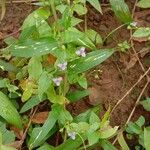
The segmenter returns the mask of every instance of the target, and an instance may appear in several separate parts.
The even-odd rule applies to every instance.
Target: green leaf
[[[67,5],[61,4],[56,6],[56,10],[58,10],[62,15],[67,7]]]
[[[81,138],[78,136],[77,135],[75,140],[69,139],[67,140],[63,143],[54,149],[57,150],[75,150],[76,149],[83,143]],[[85,137],[82,136],[83,140]]]
[[[100,50],[96,50],[92,52],[88,53],[86,57],[79,58],[69,63],[68,68],[68,74],[72,75],[73,74],[77,74],[82,73],[98,65],[104,61],[111,56],[114,52],[114,50],[112,49],[102,49]]]
[[[92,48],[92,49],[96,47],[95,46],[85,33],[82,32],[73,27],[69,28],[67,29],[69,30],[67,30],[61,34],[61,38],[63,39],[64,43],[73,43],[87,47]]]
[[[45,100],[43,99],[39,99],[39,97],[38,96],[34,96],[30,98],[23,106],[20,111],[20,113],[23,113],[27,111],[37,105],[41,102]]]
[[[131,122],[129,123],[128,124],[128,125],[126,129],[127,132],[133,134],[133,133],[138,134],[140,134],[142,132],[142,128],[137,125],[136,123]]]
[[[67,99],[72,102],[75,102],[82,99],[83,98],[89,95],[89,91],[87,90],[82,90],[84,91],[79,91],[71,92],[67,94]]]
[[[49,87],[51,83],[50,78],[49,80],[48,75],[46,71],[44,71],[39,79],[38,86],[38,93],[39,99],[42,99],[43,94],[46,92]]]
[[[2,145],[1,148],[1,150],[18,150],[14,148],[13,147]]]
[[[58,47],[57,43],[54,39],[50,38],[38,38],[40,39],[35,39],[33,40],[29,39],[25,41],[11,46],[10,49],[11,47],[11,52],[13,56],[21,57],[25,57],[27,58],[35,56],[40,56],[51,53],[52,52]]]
[[[85,0],[88,2],[98,11],[101,13],[102,13],[101,5],[100,4],[99,0]]]
[[[103,149],[106,150],[118,150],[113,146],[114,145],[109,142],[110,141],[105,140],[103,140],[100,142]]]
[[[32,57],[29,62],[28,66],[29,78],[33,80],[36,80],[37,81],[42,73],[42,65],[40,59],[37,57]]]
[[[16,42],[17,42],[17,38],[16,40],[13,36],[10,36],[6,38],[5,37],[4,42],[8,45],[10,45]]]
[[[52,130],[60,114],[60,109],[59,105],[53,105],[52,110],[49,114],[48,118],[44,124],[37,133],[36,135],[33,131],[31,134],[31,136],[29,142],[29,148],[32,149],[35,147],[40,146],[38,145],[42,143],[40,142],[44,140],[43,139],[47,136],[48,132]]]
[[[7,79],[1,79],[0,82],[0,88],[4,88],[7,87]]]
[[[99,33],[98,33],[95,31],[91,29],[90,29],[85,32],[89,38],[90,38],[93,43],[98,44],[103,44],[102,38]]]
[[[44,8],[40,8],[36,10],[27,17],[24,22],[22,28],[23,29],[33,26],[34,26],[37,25],[35,26],[40,26],[42,22],[46,20],[50,15],[50,13],[49,9]]]
[[[84,20],[82,20],[78,18],[72,17],[71,20],[71,26],[75,26],[83,21]]]
[[[33,92],[33,88],[28,86],[28,89],[27,87],[23,93],[21,98],[24,103],[26,101],[32,96]]]
[[[85,76],[79,76],[81,77],[77,78],[77,80],[80,86],[84,88],[85,89],[87,89],[88,84],[87,86],[87,80]]]
[[[125,0],[110,0],[110,3],[113,10],[115,14],[121,22],[125,23],[129,23],[132,22],[132,18],[131,14],[127,5],[124,1]]]
[[[100,120],[98,116],[93,112],[91,112],[90,118],[89,121],[90,124],[96,123],[94,122],[100,123]]]
[[[115,134],[118,129],[118,128],[116,125],[114,128],[110,127],[106,127],[106,128],[101,130],[100,133],[100,139],[106,139],[111,137]]]
[[[130,150],[123,136],[123,133],[121,132],[119,132],[117,138],[120,145],[122,149],[123,150]]]
[[[146,37],[150,38],[150,28],[148,27],[142,27],[138,28],[133,34],[133,37],[138,38],[142,38]]]
[[[140,104],[144,107],[145,110],[150,111],[150,98],[145,99],[147,100],[141,101],[140,100]]]
[[[145,8],[150,8],[150,0],[140,0],[137,4],[138,7]]]
[[[73,8],[74,11],[79,15],[83,15],[87,13],[87,8],[85,7],[81,4],[75,4]]]
[[[44,145],[37,149],[38,150],[54,150],[54,147],[46,143]]]
[[[140,118],[135,122],[139,127],[142,127],[143,126],[145,122],[145,118],[142,116],[138,117]]]
[[[15,135],[13,131],[10,131],[6,129],[6,124],[2,122],[0,122],[0,131],[2,135],[2,143],[5,144],[10,144],[10,143],[15,141]]]
[[[22,124],[19,114],[14,106],[10,101],[6,95],[4,93],[0,92],[0,109],[1,107],[0,112],[0,116],[1,116],[9,123],[19,128],[22,128]]]
[[[59,122],[62,126],[63,128],[65,124],[69,122],[72,122],[73,119],[69,111],[67,111],[64,107],[60,105],[59,108],[60,106],[59,110],[60,116],[59,114],[58,120]]]
[[[89,118],[90,118],[92,112],[96,113],[98,115],[100,111],[100,107],[98,106],[99,107],[95,107],[86,111],[86,112],[80,114],[74,118],[74,121],[78,123],[81,122],[89,122]]]
[[[146,127],[145,129],[144,127],[144,143],[146,150],[150,150],[150,127]]]
[[[8,62],[3,61],[5,60],[0,60],[0,69],[5,70],[3,71],[16,72],[17,71],[16,67],[15,67],[11,64]]]
[[[36,26],[31,26],[29,27],[24,29],[21,33],[19,38],[19,42],[22,41],[23,41],[31,37],[32,35],[36,30]]]
[[[88,136],[88,141],[90,146],[96,144],[99,140],[99,134],[96,133],[98,132],[94,132]]]

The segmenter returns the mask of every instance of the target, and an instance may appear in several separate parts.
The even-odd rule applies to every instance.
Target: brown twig
[[[33,109],[32,109],[30,114],[32,114],[26,128],[23,134],[22,139],[20,140],[20,150],[21,150],[22,145],[26,137],[28,130],[32,122],[32,119],[34,116],[38,108],[38,106],[36,107],[35,110],[33,111]],[[33,112],[33,113],[32,113]]]
[[[134,88],[148,73],[150,70],[150,66],[148,69],[138,80],[125,94],[119,101],[118,99],[118,101],[114,107],[113,108],[111,112],[112,115],[112,113],[116,108],[124,99]]]
[[[15,1],[7,2],[5,2],[9,4],[12,3],[27,3],[38,2],[38,0],[13,0]]]
[[[125,126],[128,124],[132,117],[137,105],[138,105],[139,102],[145,90],[149,84],[150,83],[150,79],[149,82],[148,80],[141,92],[138,98],[137,97],[137,101],[136,101],[134,106],[129,116],[127,121],[126,122]]]

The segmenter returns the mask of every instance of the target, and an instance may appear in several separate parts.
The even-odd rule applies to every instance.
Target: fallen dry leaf
[[[42,112],[36,113],[32,119],[31,120],[33,123],[42,124],[45,122],[48,117],[49,112],[45,111],[47,112]]]
[[[49,54],[47,58],[48,65],[49,64],[54,64],[56,61],[56,57],[52,56],[54,55]]]
[[[15,134],[18,139],[22,139],[23,134],[23,130],[21,130],[13,126],[9,128],[13,131],[14,131]]]
[[[15,141],[7,145],[13,147],[17,149],[19,149],[22,144],[22,141]]]
[[[97,105],[101,103],[101,99],[99,95],[99,90],[95,87],[92,87],[88,88],[88,89],[90,93],[89,95],[89,99],[88,103],[92,105]]]
[[[141,48],[143,49],[139,51],[141,52],[139,52],[141,57],[143,58],[143,57],[149,53],[150,53],[150,47],[144,47],[146,48]]]
[[[139,42],[142,43],[140,42],[145,42],[149,40],[149,37],[142,37],[138,38],[136,37],[131,38],[135,41]]]
[[[133,56],[130,60],[125,69],[125,72],[131,68],[136,64],[137,60],[136,56]]]

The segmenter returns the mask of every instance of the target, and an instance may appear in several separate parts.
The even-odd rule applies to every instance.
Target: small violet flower
[[[53,80],[53,82],[57,85],[55,86],[60,86],[61,82],[63,79],[62,77],[59,77],[51,79]]]
[[[57,65],[60,69],[64,71],[67,67],[67,62],[63,62],[65,63],[61,63]]]
[[[136,27],[137,26],[137,22],[134,22],[130,23],[131,26]]]
[[[74,132],[70,132],[69,134],[68,132],[68,136],[73,140],[75,140],[76,136],[76,133]]]
[[[81,47],[80,49],[76,51],[76,53],[78,56],[85,57],[86,56],[85,47]]]

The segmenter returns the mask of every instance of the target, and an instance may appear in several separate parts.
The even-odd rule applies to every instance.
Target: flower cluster
[[[76,51],[76,53],[77,55],[82,57],[86,57],[85,47],[82,47]],[[60,86],[61,83],[63,79],[62,77],[56,77],[58,78],[54,78],[52,79],[56,86]],[[60,63],[56,65],[63,71],[67,69],[67,67],[68,63],[66,62],[62,62],[64,63]],[[72,135],[73,137],[73,132]],[[69,134],[68,133],[68,135],[69,135]],[[71,134],[70,133],[70,135],[71,135]]]

